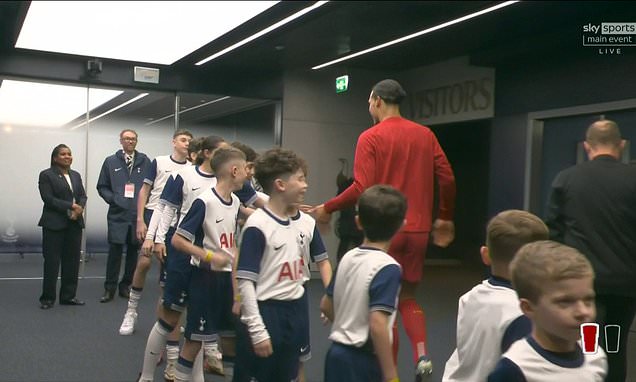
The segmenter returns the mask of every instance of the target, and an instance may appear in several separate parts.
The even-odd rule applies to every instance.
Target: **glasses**
[[[134,142],[138,140],[137,139],[136,137],[122,137],[121,140],[126,141]]]

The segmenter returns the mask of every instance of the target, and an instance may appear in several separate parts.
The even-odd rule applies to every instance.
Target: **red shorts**
[[[429,232],[398,232],[393,238],[388,253],[402,266],[402,279],[409,282],[415,283],[420,281],[422,277],[424,260],[429,238]]]

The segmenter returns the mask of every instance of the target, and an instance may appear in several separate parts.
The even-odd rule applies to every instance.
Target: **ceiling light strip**
[[[117,106],[116,106],[105,112],[79,124],[71,128],[70,130],[74,130],[89,123],[101,118],[134,102],[149,95],[149,93],[142,93],[137,96]]]
[[[183,110],[179,112],[179,115],[199,108],[225,100],[231,98],[230,96],[225,96],[217,99],[188,108]],[[174,113],[168,115],[152,121],[145,124],[145,126],[148,126],[159,122],[169,118],[174,117]]]
[[[249,37],[226,48],[196,63],[195,65],[202,65],[231,51],[256,39],[288,23],[298,18],[327,3],[329,1],[319,1],[314,4],[272,25]]]
[[[18,48],[102,58],[108,58],[138,62],[170,65],[238,27],[280,1],[253,1],[44,1],[31,1],[15,45]]]
[[[507,1],[505,2],[485,9],[438,25],[397,39],[372,47],[365,50],[348,55],[316,66],[312,67],[313,71],[344,61],[393,45],[441,29],[479,16],[516,3],[519,1]]]

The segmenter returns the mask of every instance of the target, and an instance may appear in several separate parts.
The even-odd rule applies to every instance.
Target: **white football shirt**
[[[180,223],[177,229],[176,233],[186,238],[198,246],[216,253],[225,253],[234,261],[234,252],[237,229],[237,217],[239,212],[240,202],[237,196],[231,193],[231,201],[224,200],[213,188],[205,191],[198,196],[192,204],[189,210]],[[232,263],[228,263],[221,271],[232,272]]]

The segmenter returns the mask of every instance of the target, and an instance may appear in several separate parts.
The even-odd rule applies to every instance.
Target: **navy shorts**
[[[334,342],[330,347],[325,358],[325,365],[324,382],[383,382],[383,375],[379,363],[375,354],[369,349],[363,349]]]
[[[169,241],[166,246],[171,248],[170,253],[165,260],[166,273],[163,300],[164,307],[179,312],[183,312],[188,302],[192,270],[195,268],[190,263],[190,256],[174,249]]]
[[[197,341],[212,341],[215,337],[215,327],[213,315],[213,307],[211,306],[214,302],[214,281],[211,271],[192,266],[191,275],[188,294],[189,300],[186,325],[184,337],[190,340]]]
[[[298,377],[299,357],[299,349],[303,341],[304,334],[298,323],[298,318],[302,315],[303,304],[300,299],[290,301],[284,301],[270,300],[258,302],[260,312],[272,343],[273,353],[270,357],[262,358],[255,355],[250,337],[245,326],[242,323],[237,331],[237,354],[236,367],[234,371],[234,382],[248,382],[255,379],[261,382],[268,382],[293,381]]]
[[[174,227],[170,227],[166,235],[165,243],[166,247],[166,257],[164,258],[164,262],[160,262],[160,266],[159,283],[161,287],[165,287],[165,283],[167,275],[167,270],[166,265],[167,257],[170,253],[174,251],[171,242],[173,236],[176,230]]]
[[[223,337],[231,337],[235,336],[238,317],[233,316],[232,309],[234,299],[233,298],[232,272],[211,272],[213,281],[214,293],[214,298],[212,304],[211,304],[214,309],[213,316],[216,332]]]
[[[301,362],[305,362],[311,359],[310,331],[309,307],[308,300],[308,292],[305,286],[305,292],[299,301],[302,306],[298,322],[299,328],[302,333],[302,338],[301,345],[299,349],[299,358]]]
[[[235,320],[232,314],[233,297],[231,272],[215,272],[197,267],[193,267],[190,284],[187,324],[184,336],[190,340],[199,341],[211,341],[217,338],[217,333],[224,337],[230,337],[235,335]]]

